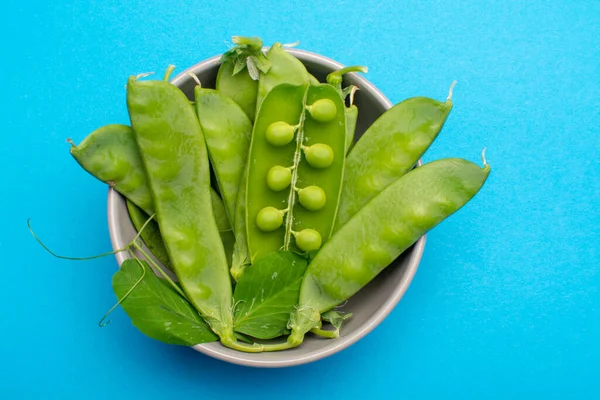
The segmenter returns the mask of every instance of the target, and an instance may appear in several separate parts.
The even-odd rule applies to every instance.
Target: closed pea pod
[[[317,326],[320,321],[319,315],[347,300],[376,276],[422,236],[467,203],[481,189],[491,170],[485,162],[483,168],[463,159],[444,159],[429,163],[410,172],[385,189],[362,209],[328,241],[310,263],[301,288],[299,304],[290,321],[292,333],[287,342],[275,350],[299,346],[305,333]]]
[[[163,239],[179,282],[190,301],[226,346],[247,351],[261,351],[261,346],[250,346],[238,343],[233,334],[232,303],[232,292],[226,256],[212,212],[210,193],[210,175],[207,151],[201,128],[193,108],[184,94],[173,85],[160,81],[139,81],[132,77],[127,84],[127,101],[130,117],[136,136],[136,140],[145,165]]]
[[[172,270],[171,264],[159,228],[158,223],[154,220],[148,221],[150,216],[130,201],[127,198],[127,209],[135,229],[139,232],[142,239],[151,252],[163,265]],[[232,256],[235,239],[223,202],[216,192],[211,187],[211,202],[213,210],[213,214],[227,255],[228,262],[231,263]]]
[[[252,261],[260,256],[279,249],[308,251],[296,245],[294,238],[297,233],[310,228],[325,241],[330,236],[337,207],[343,171],[345,147],[345,122],[343,102],[338,92],[332,86],[324,84],[305,86],[296,86],[283,84],[275,87],[269,92],[260,109],[255,123],[248,162],[247,199],[247,222],[248,244]],[[274,127],[283,124],[294,131],[295,140],[282,146],[267,133]],[[268,178],[276,171],[290,170],[291,174],[289,184],[285,175],[281,185],[276,185]],[[303,154],[310,154],[313,146],[327,148],[325,159],[317,154],[312,162]],[[318,109],[325,103],[323,110]],[[313,114],[319,115],[314,119]]]
[[[333,72],[329,74],[326,79],[328,83],[335,87],[339,91],[343,98],[348,97],[349,105],[345,110],[346,118],[346,153],[353,147],[355,131],[358,117],[358,109],[354,104],[354,94],[359,88],[355,86],[351,86],[345,89],[342,88],[343,76],[346,74],[359,72],[364,73],[368,73],[368,68],[364,66],[349,66]]]
[[[194,89],[195,97],[195,107],[205,139],[209,157],[216,176],[217,182],[227,210],[230,221],[234,222],[235,209],[240,183],[244,174],[252,129],[252,123],[238,105],[232,100],[215,90],[202,88],[198,86]]]
[[[287,84],[301,86],[308,84],[311,79],[303,63],[291,54],[284,50],[280,43],[275,43],[270,48],[266,56],[271,64],[270,69],[265,73],[260,74],[257,96],[257,113],[262,103],[262,102],[271,89],[280,84]]]
[[[354,215],[375,196],[410,170],[438,136],[452,108],[452,86],[447,99],[444,103],[425,97],[417,97],[406,100],[389,109],[370,126],[347,156],[343,188],[335,228],[336,232]]]
[[[267,73],[271,65],[262,52],[262,41],[258,38],[251,38],[238,36],[234,36],[232,40],[236,46],[225,53],[221,58],[222,63],[218,71],[216,79],[216,89],[236,102],[246,114],[252,122],[256,112],[256,107],[258,88],[259,72]]]

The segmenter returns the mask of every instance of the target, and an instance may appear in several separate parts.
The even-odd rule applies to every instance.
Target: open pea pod
[[[424,97],[411,98],[400,103],[385,112],[368,128],[349,153],[347,157],[342,194],[334,230],[339,230],[354,215],[374,197],[409,171],[417,162],[438,136],[452,108],[451,89],[447,100],[443,102]]]
[[[330,236],[337,209],[345,159],[345,122],[344,105],[341,97],[333,86],[325,84],[302,86],[282,84],[274,87],[265,98],[255,122],[248,161],[248,173],[246,199],[246,219],[249,251],[251,260],[279,249],[305,252],[317,250]]]
[[[453,158],[435,161],[413,170],[386,188],[356,214],[339,230],[332,237],[314,257],[309,265],[301,287],[299,303],[291,317],[289,327],[293,330],[286,343],[268,348],[268,350],[281,350],[299,345],[307,332],[319,327],[321,314],[346,301],[374,278],[422,236],[467,203],[481,188],[489,175],[490,167],[484,162],[484,168],[465,160]]]

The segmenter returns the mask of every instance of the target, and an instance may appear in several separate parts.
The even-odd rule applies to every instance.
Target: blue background
[[[248,399],[333,397],[342,398],[413,396],[421,398],[523,398],[535,395],[547,398],[598,398],[600,394],[600,276],[599,272],[600,140],[600,1],[451,1],[389,2],[378,0],[327,2],[287,0],[278,5],[257,1],[7,1],[1,13],[1,137],[0,146],[2,225],[0,236],[0,364],[0,398],[227,398]],[[69,156],[66,137],[80,142],[91,130],[108,123],[127,123],[124,86],[127,76],[147,71],[163,71],[169,62],[183,69],[203,59],[223,52],[232,35],[259,35],[267,43],[301,41],[300,48],[324,54],[343,63],[369,65],[368,76],[394,103],[418,94],[443,99],[452,80],[459,80],[454,95],[455,105],[447,125],[424,159],[457,156],[477,161],[484,145],[493,171],[483,191],[468,206],[431,232],[420,268],[405,297],[387,319],[366,338],[340,354],[313,364],[275,371],[244,368],[213,360],[189,349],[165,346],[140,335],[119,309],[108,328],[98,329],[97,322],[115,300],[109,283],[117,265],[113,257],[82,263],[55,260],[38,246],[26,228],[27,217],[50,246],[62,254],[88,255],[110,250],[106,218],[106,187],[86,174]]]

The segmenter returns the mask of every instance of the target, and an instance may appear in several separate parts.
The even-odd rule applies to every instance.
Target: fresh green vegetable
[[[169,344],[189,346],[218,340],[218,338],[211,330],[191,304],[187,301],[165,281],[158,278],[146,262],[133,259],[126,259],[113,277],[112,282],[113,289],[121,305],[132,321],[133,325],[146,335],[152,338]]]
[[[236,46],[225,53],[221,58],[222,63],[219,69],[216,80],[216,89],[237,103],[243,110],[251,121],[254,121],[254,117],[256,112],[259,72],[267,73],[271,66],[271,62],[266,58],[262,52],[262,41],[258,38],[252,38],[235,36],[231,39]]]
[[[247,270],[236,285],[234,296],[236,306],[235,311],[235,327],[236,331],[261,339],[269,339],[277,337],[287,332],[287,325],[290,315],[298,301],[300,286],[308,262],[305,258],[290,252],[278,251],[266,255],[256,260],[252,267]]]
[[[410,170],[438,136],[452,108],[452,86],[447,99],[444,103],[426,97],[417,97],[406,100],[388,110],[371,125],[356,144],[347,157],[344,180],[337,218],[334,230],[339,230],[343,225],[375,196]]]
[[[359,88],[355,86],[350,86],[344,89],[342,85],[344,75],[351,73],[358,73],[356,72],[366,73],[369,68],[362,66],[348,66],[328,74],[326,81],[333,86],[339,91],[343,98],[349,97],[349,106],[345,109],[346,119],[346,153],[353,147],[355,131],[358,117],[358,109],[354,103],[354,94]]]
[[[252,130],[252,123],[240,107],[232,100],[216,90],[203,88],[196,86],[195,91],[195,107],[206,143],[210,161],[215,173],[219,188],[225,204],[230,221],[234,221],[236,203],[238,194],[238,190],[245,168]]]
[[[363,208],[328,241],[309,264],[301,289],[299,305],[289,321],[292,333],[288,338],[288,343],[273,349],[278,350],[299,345],[305,334],[320,324],[320,314],[344,302],[369,282],[423,235],[466,204],[483,187],[491,168],[484,162],[483,168],[463,159],[444,159],[429,163],[410,172],[385,189]]]
[[[213,215],[210,194],[210,177],[208,157],[204,137],[193,107],[183,93],[176,87],[164,81],[140,81],[131,76],[127,86],[127,103],[130,117],[150,185],[161,233],[174,270],[183,289],[190,301],[217,335],[225,346],[246,351],[261,351],[261,345],[251,346],[238,342],[233,333],[232,292],[226,256]]]
[[[78,145],[69,139],[72,146],[70,152],[80,166],[93,176],[112,187],[150,215],[155,212],[142,162],[135,140],[135,135],[131,127],[117,124],[112,124],[100,128],[92,132]]]

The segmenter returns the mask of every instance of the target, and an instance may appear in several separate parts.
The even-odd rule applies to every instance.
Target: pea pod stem
[[[452,100],[453,90],[458,81],[454,80],[451,84],[449,90],[448,95],[446,100],[447,102],[451,102]]]
[[[176,65],[169,64],[167,68],[163,77],[164,82],[168,82],[169,81],[172,74],[176,67],[174,66]]]
[[[339,332],[336,330],[333,331],[329,330],[323,330],[325,329],[315,327],[310,330],[310,332],[317,335],[325,338],[334,339],[339,337]]]
[[[258,49],[262,48],[263,44],[262,40],[260,38],[256,37],[232,36],[232,42],[237,45],[246,45],[256,49]]]

